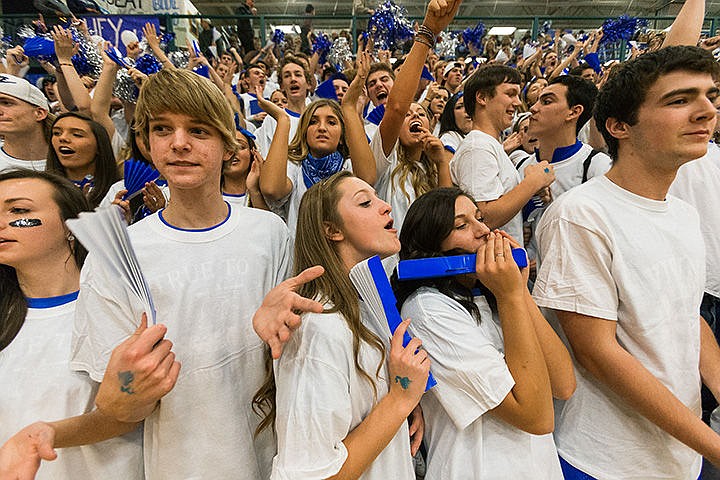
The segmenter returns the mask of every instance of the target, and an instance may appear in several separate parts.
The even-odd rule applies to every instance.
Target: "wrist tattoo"
[[[410,383],[412,382],[408,377],[404,377],[396,376],[395,379],[395,383],[400,383],[401,387],[406,391],[409,387]]]
[[[121,384],[120,391],[124,393],[130,394],[130,395],[135,393],[131,385],[134,380],[134,374],[130,371],[118,372],[118,377]]]

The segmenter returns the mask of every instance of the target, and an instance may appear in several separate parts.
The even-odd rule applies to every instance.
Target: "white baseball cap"
[[[0,93],[22,100],[30,104],[44,109],[49,111],[49,106],[48,101],[40,89],[34,86],[26,80],[9,74],[0,74]]]
[[[447,76],[450,71],[454,68],[460,68],[462,71],[464,68],[464,66],[461,62],[457,61],[453,61],[448,63],[445,67],[443,71],[443,76]]]
[[[132,43],[139,42],[138,36],[133,31],[129,30],[126,30],[122,31],[120,36],[123,44],[126,47]]]

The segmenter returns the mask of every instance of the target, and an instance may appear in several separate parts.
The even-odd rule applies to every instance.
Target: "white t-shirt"
[[[678,170],[676,178],[670,188],[669,193],[686,201],[697,209],[701,220],[700,226],[706,249],[706,282],[705,291],[716,297],[720,297],[720,147],[711,142],[708,147],[708,152],[704,157],[685,164]]]
[[[113,153],[116,159],[118,158],[121,151],[127,146],[127,142],[125,138],[121,135],[119,131],[116,129],[111,139],[111,145]]]
[[[268,477],[276,445],[270,431],[253,437],[259,418],[251,409],[251,399],[263,382],[265,369],[265,347],[252,328],[252,317],[268,291],[285,278],[291,256],[289,235],[283,221],[268,212],[247,208],[233,208],[224,223],[210,229],[198,231],[181,230],[166,224],[158,212],[129,227],[129,235],[155,303],[158,322],[168,326],[166,338],[174,342],[173,350],[182,367],[176,386],[145,421],[145,466],[148,480],[173,479],[227,478],[253,480]],[[75,369],[89,372],[93,379],[101,380],[112,348],[133,333],[141,317],[142,304],[93,258],[91,253],[82,271],[73,343],[72,365]]]
[[[586,144],[582,143],[579,149],[565,158],[561,152],[556,160],[557,150],[551,163],[553,167],[555,175],[555,181],[549,186],[554,200],[570,189],[581,184],[583,175],[583,164],[593,150],[591,146]],[[588,179],[603,175],[609,170],[612,165],[612,161],[610,157],[604,153],[598,152],[591,159],[587,174]],[[518,170],[521,172],[523,178],[525,170],[529,165],[538,164],[536,155],[531,155],[522,164]]]
[[[481,314],[480,325],[462,305],[434,288],[421,287],[404,302],[401,314],[403,318],[413,318],[409,328],[413,337],[420,338],[432,361],[432,372],[438,383],[421,401],[425,422],[425,439],[428,447],[427,478],[435,480],[452,480],[563,479],[552,435],[533,435],[523,431],[488,413],[502,402],[515,384],[504,358],[504,342],[501,328],[484,297],[474,297]]]
[[[440,137],[440,139],[446,149],[454,154],[455,154],[460,145],[464,138],[459,132],[453,131],[448,131],[443,133]]]
[[[383,151],[381,131],[378,127],[370,145],[376,164],[377,179],[375,186],[379,197],[391,205],[392,210],[391,215],[394,221],[393,227],[398,230],[398,235],[401,230],[404,219],[410,206],[415,200],[417,196],[409,176],[406,180],[404,186],[407,196],[402,190],[399,184],[400,179],[398,175],[391,175],[399,163],[397,150],[399,146],[399,140],[398,140],[387,157]]]
[[[306,187],[302,171],[302,166],[294,162],[287,161],[287,176],[292,184],[292,189],[289,194],[277,201],[266,201],[270,210],[285,219],[293,239],[296,233],[299,209],[301,200],[308,188]],[[352,171],[351,159],[346,159],[341,170]]]
[[[662,202],[636,195],[614,184],[604,175],[572,189],[550,205],[536,230],[543,262],[539,269],[533,293],[538,305],[617,322],[617,341],[685,405],[699,416],[701,411],[699,366],[700,344],[699,308],[705,281],[704,250],[697,211],[672,195]],[[615,480],[664,479],[697,480],[702,457],[642,416],[582,368],[576,368],[577,390],[565,404],[555,432],[556,443],[561,456],[581,471],[598,478]]]
[[[324,479],[336,474],[347,459],[348,453],[342,440],[366,418],[375,405],[372,385],[355,369],[352,333],[343,317],[337,313],[315,314],[303,314],[301,327],[294,332],[281,357],[275,364],[277,417],[278,453],[273,462],[272,480]],[[410,451],[408,425],[405,421],[390,442],[360,478],[364,480],[415,480]],[[360,365],[373,378],[382,357],[376,349],[362,341],[359,354]],[[378,401],[388,393],[388,367],[384,364],[375,383]],[[390,334],[386,327],[386,335],[379,338],[385,339]]]
[[[13,157],[6,153],[4,147],[0,147],[0,172],[12,169],[20,168],[29,169],[36,171],[44,171],[46,167],[46,159],[36,160],[24,160]]]
[[[258,113],[263,112],[263,110],[259,107],[257,98],[254,94],[246,93],[241,93],[237,95],[242,99],[244,109],[243,114],[246,120],[249,120],[253,116]]]
[[[528,153],[521,148],[519,148],[509,153],[509,157],[513,164],[517,167],[520,162],[523,161],[523,163],[528,161],[532,154]],[[522,168],[522,163],[521,166]]]
[[[243,194],[231,194],[223,192],[222,196],[225,201],[234,206],[239,206],[248,207],[249,205],[250,196],[245,193]]]
[[[476,202],[487,201],[494,201],[517,186],[521,182],[521,177],[499,141],[486,133],[478,130],[473,130],[467,134],[455,153],[450,165],[452,182],[473,196]],[[522,245],[523,234],[522,215],[520,210],[508,223],[501,227],[511,235]]]
[[[254,133],[256,137],[255,143],[263,158],[266,158],[274,135],[277,128],[277,121],[269,115],[265,117],[265,118],[262,124]],[[286,110],[288,114],[290,122],[289,136],[288,138],[291,143],[298,129],[300,114]]]
[[[28,309],[25,322],[18,334],[6,348],[0,352],[0,383],[2,387],[0,395],[0,445],[21,429],[37,420],[50,421],[59,420],[92,411],[98,384],[90,379],[87,374],[73,371],[68,367],[76,302],[69,296],[49,299],[34,299],[37,305]],[[36,478],[40,480],[102,479],[123,480],[143,480],[142,445],[142,433],[139,429],[126,435],[89,446],[57,449],[58,457],[55,461],[42,462]]]

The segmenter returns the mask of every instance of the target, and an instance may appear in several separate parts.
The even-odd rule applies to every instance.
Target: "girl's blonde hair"
[[[288,159],[298,164],[310,153],[307,140],[307,133],[312,117],[319,108],[324,107],[328,107],[332,109],[333,113],[339,120],[341,127],[341,136],[338,144],[337,149],[344,158],[349,157],[349,151],[345,141],[346,129],[344,119],[340,106],[337,101],[326,99],[321,99],[313,102],[307,106],[300,118],[297,130],[288,148]]]

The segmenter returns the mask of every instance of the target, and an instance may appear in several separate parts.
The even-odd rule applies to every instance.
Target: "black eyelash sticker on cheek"
[[[32,219],[24,218],[20,219],[10,222],[8,225],[12,227],[21,228],[27,228],[36,227],[42,225],[42,221],[39,219]]]

